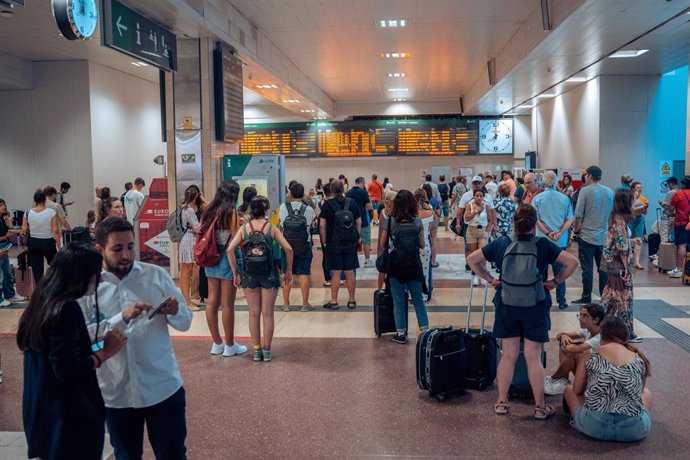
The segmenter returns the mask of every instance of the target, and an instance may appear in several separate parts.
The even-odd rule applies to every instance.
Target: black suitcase
[[[533,395],[531,385],[529,381],[526,362],[524,355],[524,340],[520,340],[520,351],[515,365],[513,378],[508,392],[509,399],[533,399]],[[543,367],[546,368],[546,353],[542,345],[541,359]]]
[[[419,388],[429,392],[429,396],[434,397],[440,402],[465,392],[464,385],[465,378],[464,365],[466,360],[464,342],[465,334],[463,330],[450,326],[443,328],[433,328],[423,331],[417,339],[416,354],[416,375]]]
[[[374,315],[374,325],[375,333],[379,339],[383,333],[393,333],[397,332],[394,316],[394,306],[392,294],[388,289],[377,289],[374,293],[374,305],[373,309]],[[409,297],[406,296],[405,303],[406,321],[409,302]]]
[[[487,284],[484,290],[484,295],[481,325],[479,329],[469,329],[473,294],[473,286],[470,287],[470,294],[467,313],[467,321],[464,333],[465,334],[464,343],[466,351],[466,356],[465,371],[466,375],[464,385],[467,388],[483,391],[492,385],[496,377],[498,357],[498,352],[497,341],[492,332],[484,330],[489,285]]]
[[[660,233],[650,233],[647,238],[648,246],[648,256],[652,256],[658,253],[661,242],[661,237]],[[660,227],[661,217],[662,215],[660,207],[656,209],[657,219],[657,226]],[[659,232],[662,230],[659,228]]]
[[[208,299],[208,280],[205,271],[204,267],[199,267],[199,285],[198,290],[200,299],[204,300]]]

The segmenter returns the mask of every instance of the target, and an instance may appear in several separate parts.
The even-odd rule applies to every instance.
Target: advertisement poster
[[[170,247],[171,243],[167,231],[167,222],[169,213],[167,179],[163,178],[154,178],[149,189],[149,194],[146,198],[138,214],[137,225],[139,261],[170,268]]]
[[[670,161],[660,161],[659,172],[658,189],[659,191],[660,199],[664,198],[666,193],[670,190],[668,186],[667,180],[671,177],[672,172],[671,163]]]

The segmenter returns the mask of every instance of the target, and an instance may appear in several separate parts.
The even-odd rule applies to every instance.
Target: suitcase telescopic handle
[[[480,334],[484,333],[486,314],[486,309],[488,296],[489,282],[485,283],[484,295],[482,309],[482,316],[480,328]]]
[[[465,332],[466,334],[469,333],[469,329],[471,312],[472,303],[473,295],[473,284],[471,280],[470,282],[470,287],[468,305],[467,310],[467,314]]]

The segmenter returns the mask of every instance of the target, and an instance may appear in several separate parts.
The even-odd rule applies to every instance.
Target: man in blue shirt
[[[553,171],[547,171],[543,174],[544,190],[533,198],[532,204],[537,211],[538,218],[536,226],[536,232],[537,236],[545,237],[549,239],[560,248],[565,250],[568,243],[568,230],[574,221],[574,215],[571,200],[565,195],[556,190],[557,176]],[[560,283],[555,290],[559,309],[568,309],[566,298],[566,283]],[[558,274],[563,268],[562,264],[555,262],[553,266],[554,275]]]
[[[365,256],[364,267],[373,267],[374,265],[370,258],[371,254],[371,230],[370,223],[371,219],[370,213],[372,213],[373,209],[369,195],[365,187],[365,179],[362,177],[357,177],[354,186],[346,193],[346,197],[352,199],[358,206],[361,218],[361,232],[362,248]]]
[[[580,190],[575,212],[575,233],[579,233],[578,238],[578,256],[582,272],[582,278],[583,290],[581,298],[572,303],[579,305],[591,303],[594,262],[599,270],[599,288],[601,294],[608,281],[608,276],[605,270],[601,270],[601,259],[608,226],[608,222],[613,200],[613,193],[611,189],[598,183],[602,177],[602,171],[600,167],[593,165],[588,168],[583,176],[586,185]]]

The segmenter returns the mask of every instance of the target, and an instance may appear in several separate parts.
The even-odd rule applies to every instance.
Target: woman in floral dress
[[[497,224],[500,235],[509,237],[513,232],[513,219],[517,206],[514,200],[510,196],[510,188],[508,184],[505,183],[500,185],[498,189],[499,197],[495,203],[495,211],[497,215]]]
[[[192,184],[185,191],[185,203],[182,213],[182,224],[185,229],[185,233],[179,245],[178,252],[178,260],[181,269],[180,280],[180,288],[187,304],[192,311],[199,311],[198,306],[191,300],[191,290],[192,276],[194,268],[194,246],[200,225],[197,213],[205,208],[205,203],[198,187]]]
[[[616,190],[608,228],[603,250],[603,257],[608,275],[608,282],[602,294],[602,305],[606,308],[607,316],[616,316],[622,319],[630,333],[630,341],[634,343],[641,341],[634,333],[633,324],[633,281],[631,272],[633,251],[633,242],[630,237],[628,223],[632,218],[632,204],[634,199],[631,191],[626,189]]]

